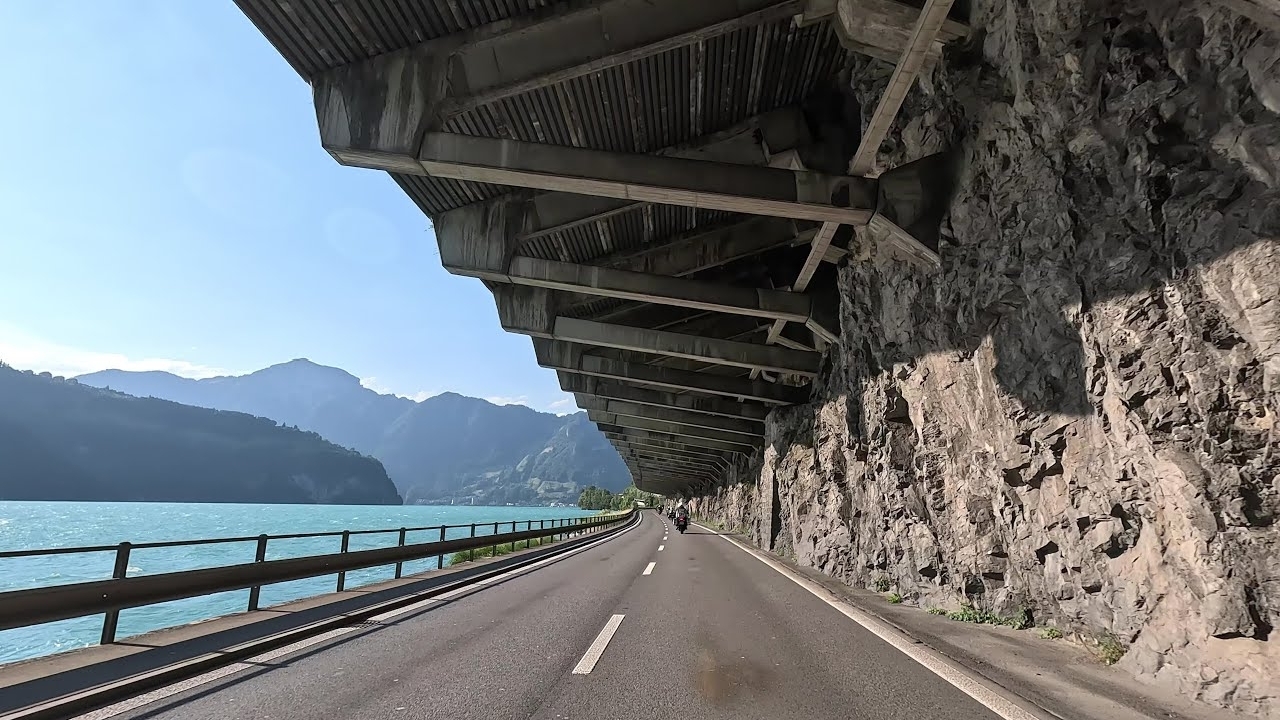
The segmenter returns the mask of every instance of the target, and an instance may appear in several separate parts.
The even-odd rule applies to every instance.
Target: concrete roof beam
[[[730,466],[730,461],[722,455],[697,454],[660,448],[634,443],[624,439],[609,438],[610,442],[619,452],[624,454],[629,453],[642,456],[660,457],[685,461],[690,463],[711,466],[721,470]]]
[[[588,409],[587,414],[590,420],[599,424],[637,429],[663,433],[693,440],[711,440],[721,443],[737,446],[745,452],[760,446],[760,437],[675,423],[656,419],[630,416]]]
[[[571,147],[437,132],[426,133],[417,155],[417,173],[466,181],[643,201],[755,215],[765,215],[815,221],[862,225],[868,223],[877,207],[877,181],[859,177],[826,175],[816,172]],[[399,158],[393,165],[402,173],[406,166]],[[369,157],[361,154],[353,158],[363,164]],[[375,162],[372,167],[386,169]]]
[[[629,350],[736,367],[788,373],[804,377],[816,375],[821,358],[819,354],[778,347],[604,323],[558,315],[553,298],[549,290],[520,286],[500,285],[493,288],[502,327],[511,332],[587,345]]]
[[[707,397],[648,389],[619,382],[559,371],[557,375],[562,391],[659,407],[664,407],[731,418],[744,418],[763,422],[769,410],[762,404],[750,402],[734,402],[712,397]]]
[[[655,453],[634,449],[623,443],[615,443],[614,446],[621,456],[628,459],[665,466],[703,470],[712,473],[721,473],[727,465],[716,463],[712,461],[691,459],[687,457],[667,455],[659,452]]]
[[[670,478],[693,479],[709,479],[717,477],[718,473],[712,471],[693,468],[681,468],[645,462],[624,458],[624,462],[633,473],[638,473],[643,476],[656,476]]]
[[[579,408],[590,411],[596,411],[631,417],[651,419],[690,427],[717,430],[744,435],[744,441],[750,442],[750,438],[763,436],[763,426],[762,422],[736,418],[729,418],[686,411],[577,394],[575,398]]]
[[[436,221],[435,231],[442,264],[452,273],[488,280],[580,294],[670,305],[693,309],[807,323],[812,311],[810,299],[804,295],[769,289],[756,289],[626,270],[512,255],[514,251],[514,229],[523,224],[523,204],[512,200],[464,207],[444,214]]]
[[[910,29],[921,11],[912,5],[896,0],[806,0],[804,9],[797,18],[800,25],[831,19],[843,46],[848,49],[892,63],[899,62],[910,41]],[[971,30],[962,22],[947,20],[928,52],[926,62],[931,65],[941,57],[942,44],[965,39]]]
[[[782,218],[753,217],[745,221],[708,231],[702,230],[677,236],[664,242],[650,243],[641,248],[594,259],[592,265],[644,273],[680,277],[723,265],[780,247],[802,243],[804,235],[812,236],[812,231],[799,231],[794,221]]]
[[[539,366],[627,383],[637,383],[667,390],[688,391],[777,405],[789,405],[807,402],[810,392],[808,387],[782,385],[733,377],[729,377],[622,361],[588,354],[583,346],[536,337],[533,343]]]
[[[697,436],[689,435],[679,435],[661,430],[651,430],[639,427],[627,426],[601,421],[595,421],[598,429],[607,436],[618,436],[643,440],[653,440],[695,448],[699,448],[730,453],[749,454],[754,451],[754,447]]]

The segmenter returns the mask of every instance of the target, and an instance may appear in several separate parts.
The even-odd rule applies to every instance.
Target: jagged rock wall
[[[768,446],[742,478],[695,502],[695,511],[742,529],[761,545],[856,585],[883,578],[928,606],[971,602],[1007,614],[1027,609],[1035,619],[1096,638],[1112,633],[1130,648],[1119,666],[1212,704],[1280,717],[1280,449],[1280,139],[1280,44],[1277,35],[1209,0],[1135,2],[1068,0],[972,0],[971,19],[978,36],[965,48],[954,48],[910,97],[881,164],[896,165],[949,146],[962,148],[966,167],[943,235],[944,271],[931,275],[881,254],[866,237],[854,240],[854,259],[840,269],[842,343],[830,352],[811,405],[774,412],[767,423]],[[870,109],[890,70],[874,63],[854,67],[857,89]]]

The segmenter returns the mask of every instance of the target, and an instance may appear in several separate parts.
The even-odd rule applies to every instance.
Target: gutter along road
[[[1000,715],[739,546],[696,524],[683,536],[655,513],[645,511],[638,525],[543,566],[396,611],[300,649],[285,649],[81,717],[87,718],[332,720],[392,718],[722,718],[727,719],[871,718],[925,720],[1030,718],[996,698],[986,700]]]

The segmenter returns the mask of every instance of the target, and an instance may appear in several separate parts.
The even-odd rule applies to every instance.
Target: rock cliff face
[[[1246,1],[973,0],[969,10],[976,37],[964,48],[953,48],[910,96],[880,160],[887,167],[953,146],[963,152],[965,166],[942,241],[943,271],[932,275],[882,255],[868,239],[856,239],[840,274],[842,344],[830,351],[811,404],[772,413],[765,452],[733,482],[694,502],[696,511],[746,530],[758,544],[856,585],[884,579],[928,606],[969,602],[1007,614],[1027,610],[1038,624],[1056,624],[1088,638],[1116,637],[1129,648],[1119,667],[1212,704],[1280,717],[1280,430],[1280,36],[1280,20]],[[873,107],[890,69],[873,63],[853,68],[864,108]],[[1254,7],[1254,20],[1232,12],[1232,7]]]

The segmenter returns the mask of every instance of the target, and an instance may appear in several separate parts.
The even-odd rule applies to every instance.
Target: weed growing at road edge
[[[1030,614],[1024,609],[1020,609],[1014,616],[1003,617],[1003,624],[1015,630],[1022,630],[1029,629],[1033,625]]]
[[[1098,652],[1099,658],[1105,665],[1113,665],[1119,661],[1127,652],[1127,648],[1114,635],[1106,634],[1099,641]]]
[[[512,552],[511,546],[507,543],[496,547],[490,546],[454,553],[448,558],[447,567],[474,560],[504,555]],[[553,542],[551,538],[535,538],[530,541],[530,547],[535,547]],[[516,542],[516,550],[524,549],[524,541]]]
[[[932,607],[927,610],[928,614],[939,616],[947,616],[949,612],[942,608],[936,607]]]
[[[1051,640],[1052,639],[1059,639],[1063,637],[1063,634],[1061,630],[1055,627],[1044,627],[1039,630],[1039,636],[1043,639]]]
[[[878,592],[888,592],[891,586],[890,580],[887,577],[881,576],[874,581],[873,588]]]
[[[975,608],[971,605],[965,605],[958,610],[946,613],[946,616],[953,620],[978,624],[984,624],[1004,626],[1017,630],[1027,629],[1030,625],[1030,621],[1025,610],[1014,616],[1007,617],[998,615],[987,610]]]
[[[889,603],[894,604],[900,604],[903,602],[903,598],[898,592],[893,592],[888,595],[887,599]]]

